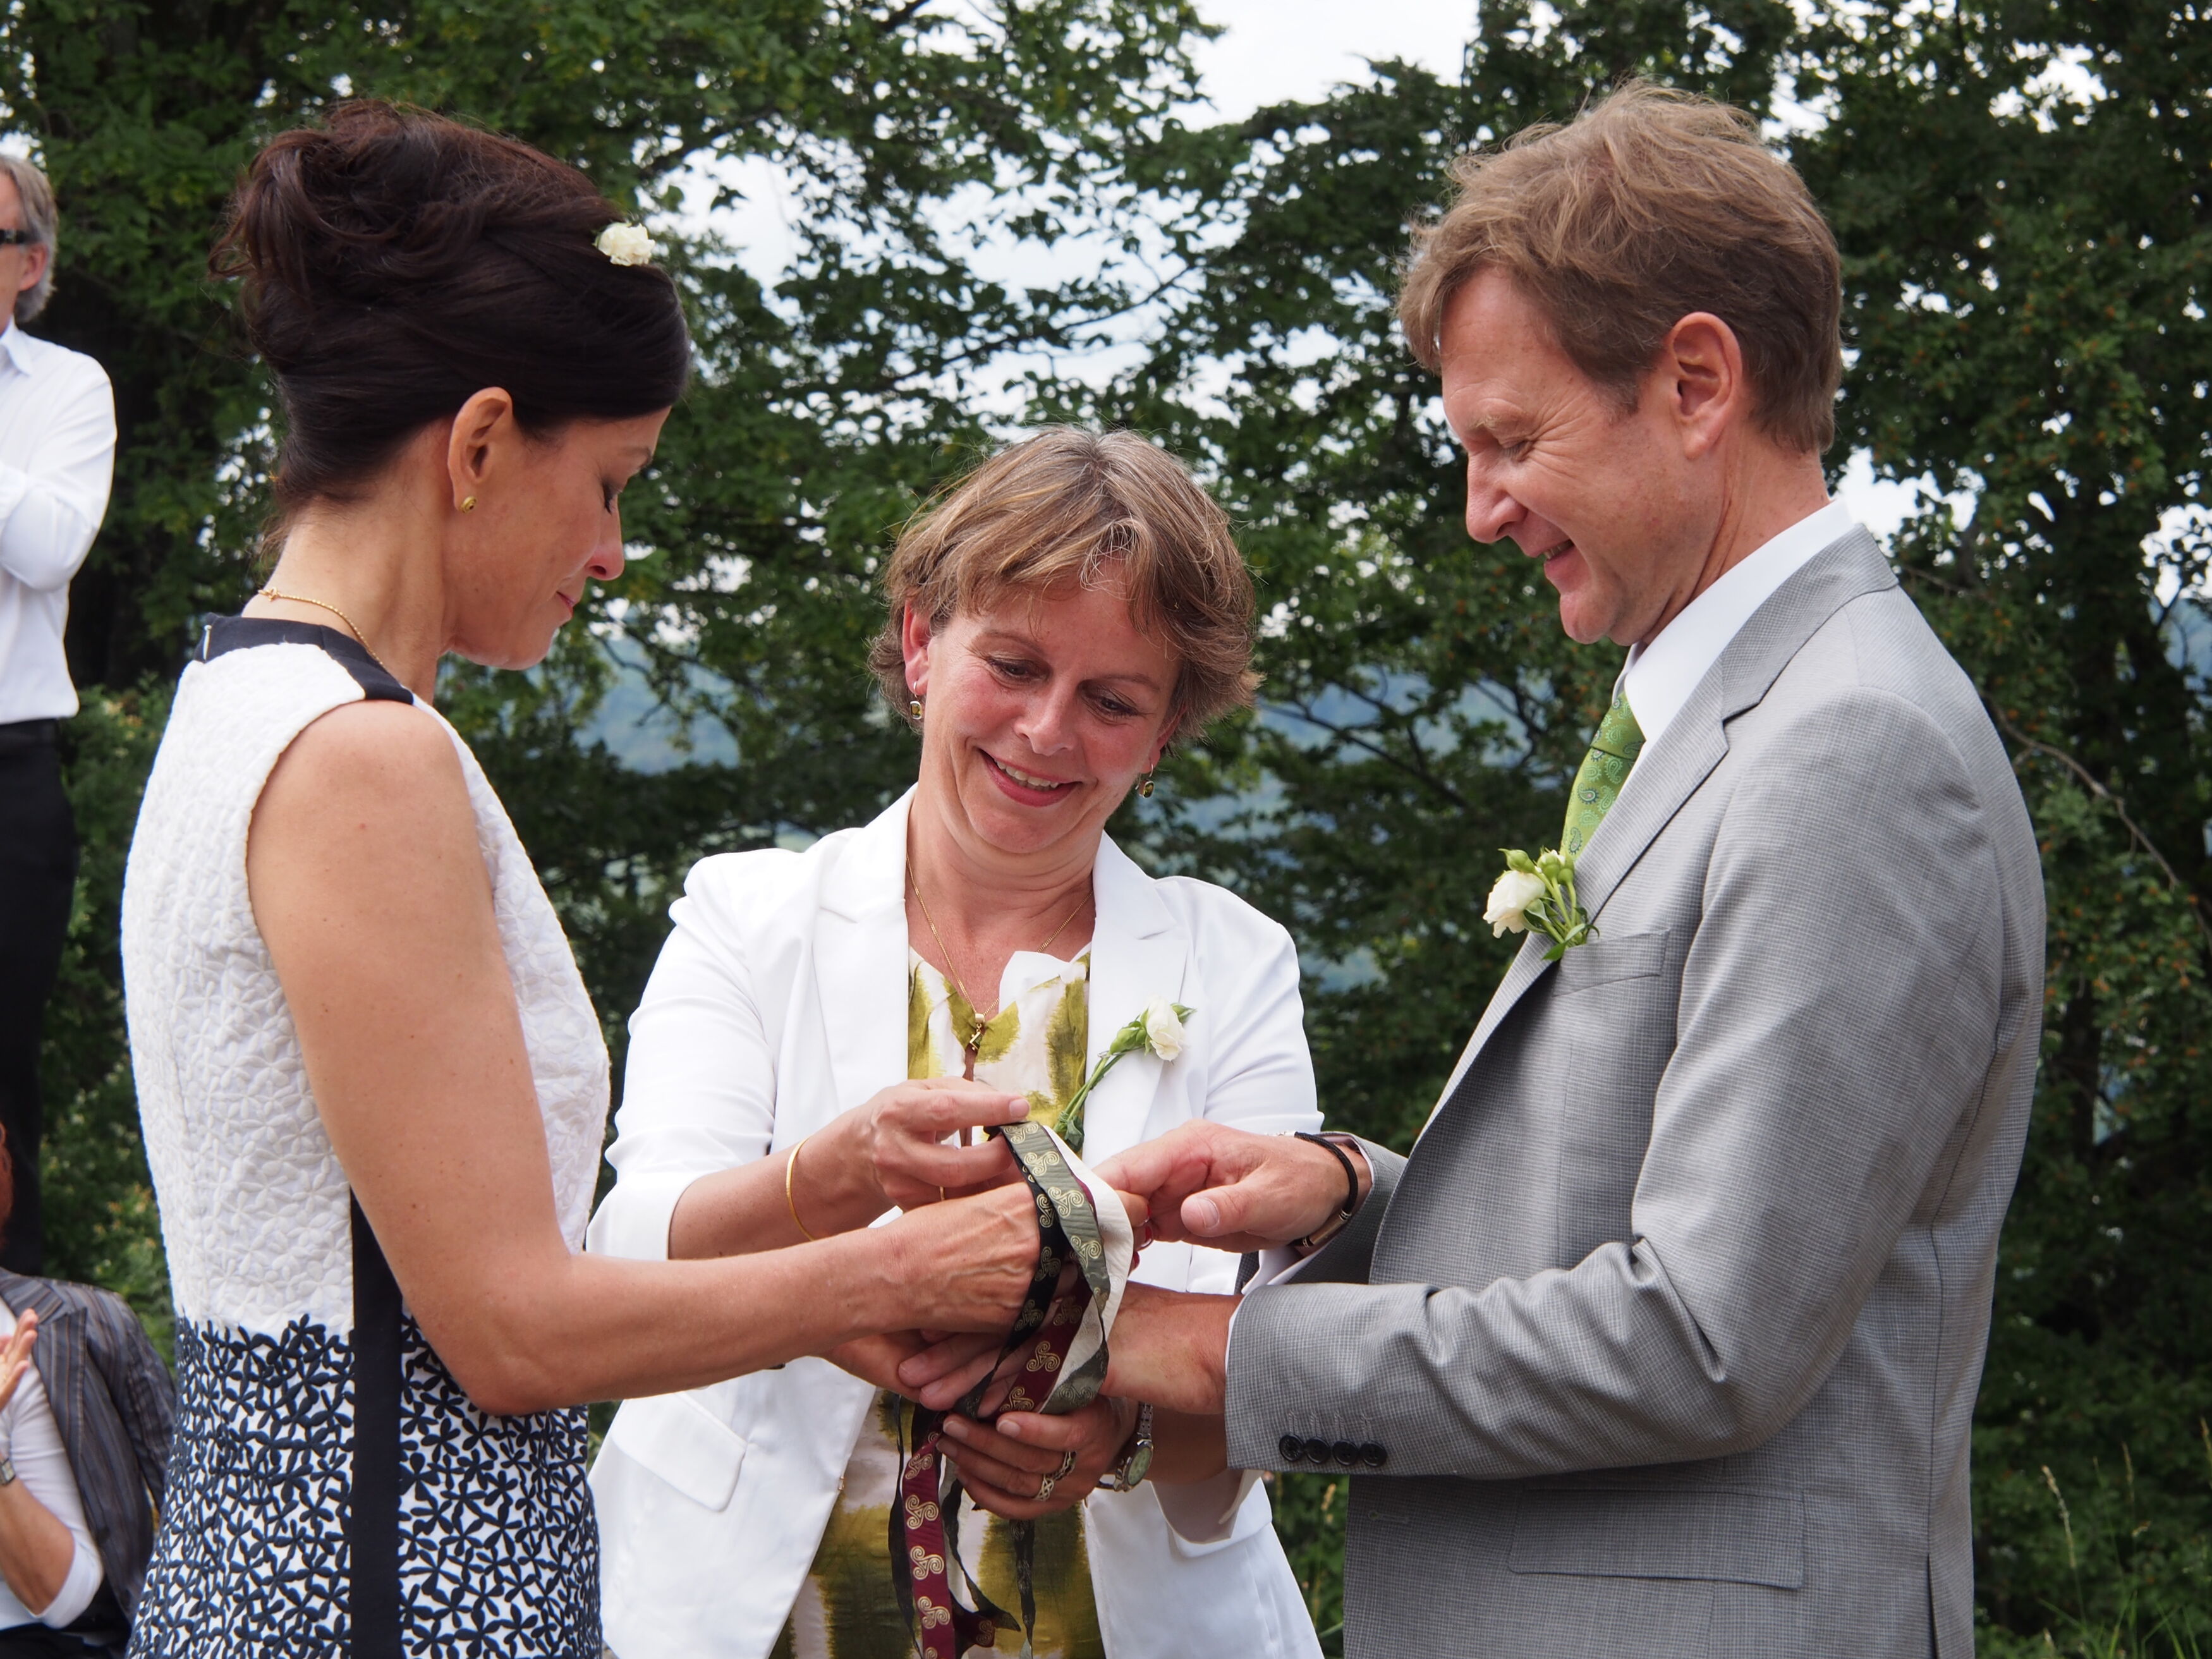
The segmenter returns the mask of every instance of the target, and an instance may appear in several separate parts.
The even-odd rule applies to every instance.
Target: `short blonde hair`
[[[1001,450],[946,489],[905,526],[883,577],[889,620],[872,647],[870,662],[887,700],[902,718],[910,718],[901,635],[903,616],[914,606],[940,628],[959,613],[986,611],[1010,594],[1041,595],[1066,581],[1091,585],[1115,574],[1124,582],[1135,625],[1166,645],[1179,661],[1172,705],[1177,738],[1188,738],[1219,714],[1253,702],[1254,586],[1225,514],[1179,462],[1137,434],[1054,427]]]
[[[1644,82],[1630,82],[1566,125],[1530,126],[1498,149],[1461,156],[1451,171],[1460,193],[1438,221],[1419,229],[1400,301],[1401,325],[1413,354],[1431,370],[1440,366],[1444,313],[1454,295],[1486,268],[1502,270],[1548,317],[1560,347],[1589,378],[1630,406],[1667,333],[1683,316],[1703,310],[1722,318],[1741,341],[1759,427],[1795,450],[1824,452],[1834,439],[1834,400],[1841,374],[1839,258],[1832,234],[1796,171],[1765,147],[1753,122],[1739,109]]]

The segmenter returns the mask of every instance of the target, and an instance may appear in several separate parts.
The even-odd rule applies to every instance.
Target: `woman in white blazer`
[[[1318,1128],[1294,947],[1283,928],[1209,883],[1149,878],[1103,834],[1103,823],[1172,738],[1249,696],[1250,584],[1223,517],[1176,463],[1136,436],[1054,429],[994,457],[904,535],[885,576],[892,617],[875,658],[886,692],[923,735],[919,783],[873,823],[811,846],[708,858],[693,870],[633,1028],[611,1190],[590,1226],[591,1249],[640,1259],[771,1249],[1006,1176],[1001,1146],[939,1146],[944,1125],[1050,1117],[1092,1164],[1196,1117],[1273,1133]],[[886,1444],[896,1406],[879,1352],[840,1355],[873,1382],[821,1358],[621,1407],[591,1475],[600,1518],[606,1639],[620,1659],[859,1659],[915,1651],[890,1597]],[[1103,1401],[1066,1419],[1002,1418],[1024,1440],[956,1419],[945,1448],[981,1509],[1037,1523],[1038,1659],[1317,1656],[1313,1628],[1254,1478],[1222,1468],[1218,1422],[1159,1422],[1155,1479],[1123,1492],[1093,1487],[1136,1446],[1134,1402]],[[1232,1291],[1237,1259],[1204,1248],[1152,1244],[1133,1277],[1175,1290]],[[1115,1032],[1160,999],[1190,1009],[1181,1054],[1132,1053],[1080,1096]],[[978,1579],[1007,1566],[985,1516],[960,1543]]]

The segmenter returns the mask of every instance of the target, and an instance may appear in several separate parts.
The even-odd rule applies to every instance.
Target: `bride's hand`
[[[1012,1520],[1030,1520],[1070,1507],[1091,1492],[1116,1462],[1136,1424],[1135,1403],[1104,1397],[1064,1416],[1010,1412],[988,1427],[959,1416],[946,1418],[942,1449],[959,1470],[966,1489],[979,1507]]]
[[[896,1364],[896,1381],[888,1386],[934,1410],[948,1410],[993,1371],[1000,1357],[1005,1333],[1012,1327],[1012,1310],[997,1326],[931,1321],[917,1321],[923,1346],[913,1349]],[[1113,1194],[1122,1204],[1133,1228],[1142,1229],[1148,1217],[1145,1200],[1124,1191]],[[1034,1246],[1026,1265],[1035,1268]],[[1026,1296],[1026,1280],[1020,1295]]]
[[[892,1276],[905,1287],[904,1310],[911,1315],[908,1328],[947,1333],[990,1333],[1000,1339],[1012,1327],[1034,1279],[1040,1243],[1036,1206],[1027,1185],[1018,1182],[970,1197],[909,1210],[882,1231],[896,1252]],[[1116,1192],[1133,1227],[1141,1226],[1147,1213],[1143,1200]],[[926,1354],[899,1366],[902,1378]],[[927,1375],[939,1377],[944,1367],[935,1365]]]
[[[988,1332],[1001,1335],[1010,1328],[1029,1291],[1041,1246],[1036,1207],[1026,1185],[1017,1182],[968,1198],[929,1203],[912,1209],[879,1231],[894,1252],[890,1277],[904,1288],[900,1305],[908,1328],[949,1333]]]
[[[907,1209],[994,1188],[1015,1179],[1012,1158],[1001,1139],[976,1135],[977,1146],[946,1144],[958,1132],[1021,1121],[1030,1110],[1026,1097],[959,1078],[896,1084],[842,1115],[822,1137],[836,1144],[839,1158],[872,1185],[884,1206]]]
[[[896,1368],[906,1358],[921,1351],[927,1345],[917,1333],[901,1332],[865,1336],[823,1351],[822,1357],[860,1379],[895,1393],[902,1390]]]

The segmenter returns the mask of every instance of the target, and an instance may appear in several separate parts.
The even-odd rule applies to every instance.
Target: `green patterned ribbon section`
[[[1573,782],[1560,847],[1569,857],[1578,857],[1616,800],[1646,740],[1622,690],[1618,690]]]

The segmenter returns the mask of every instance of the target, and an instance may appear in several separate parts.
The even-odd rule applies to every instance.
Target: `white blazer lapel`
[[[809,1121],[787,1121],[779,1111],[777,1144],[785,1144],[907,1076],[906,1030],[908,939],[903,901],[909,792],[855,836],[823,880],[814,948],[815,990],[826,1043],[830,1089],[811,1092]]]
[[[1154,998],[1188,1002],[1188,939],[1161,900],[1152,881],[1109,838],[1103,838],[1093,874],[1097,917],[1091,952],[1086,1074],[1120,1030]],[[1141,1050],[1121,1060],[1085,1103],[1083,1158],[1092,1165],[1144,1139],[1154,1098],[1164,1078],[1162,1062]],[[1193,1018],[1202,1024],[1206,1012],[1200,1007]]]

